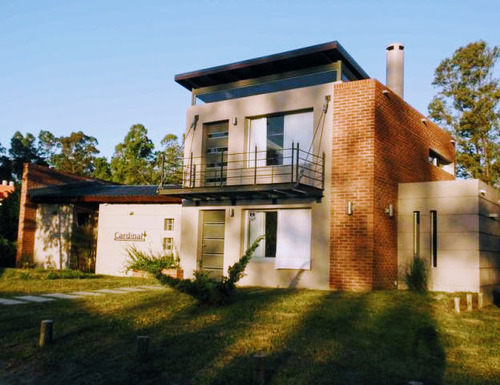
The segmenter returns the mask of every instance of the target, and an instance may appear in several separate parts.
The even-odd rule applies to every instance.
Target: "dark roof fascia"
[[[55,186],[33,189],[28,190],[28,195],[31,201],[37,203],[67,203],[80,202],[117,203],[121,202],[126,203],[139,203],[143,202],[160,203],[179,203],[182,201],[178,198],[160,196],[157,192],[158,187],[155,185],[104,185],[97,183],[77,183],[69,185]]]
[[[271,65],[278,62],[282,63],[285,69],[279,68],[276,69],[276,74],[292,70],[292,65],[301,59],[304,60],[319,54],[335,53],[335,58],[342,60],[343,65],[347,66],[352,73],[360,79],[366,79],[370,77],[336,40],[334,41],[303,48],[242,61],[195,71],[179,74],[175,76],[175,81],[189,90],[226,83],[233,81],[249,79],[255,78],[263,76],[258,73],[258,66]],[[222,82],[217,82],[209,79],[212,76],[222,74],[231,74],[233,79]],[[320,64],[311,63],[310,66],[316,66]]]

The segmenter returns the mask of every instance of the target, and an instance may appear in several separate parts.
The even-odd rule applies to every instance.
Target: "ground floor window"
[[[254,257],[267,258],[273,258],[275,262],[275,269],[310,269],[311,229],[311,209],[283,209],[279,210],[247,210],[246,215],[246,219],[247,237],[246,242],[248,248],[259,236],[265,235],[254,254]]]
[[[164,239],[163,237],[163,249],[166,251],[173,251],[173,238],[169,237],[165,237]]]

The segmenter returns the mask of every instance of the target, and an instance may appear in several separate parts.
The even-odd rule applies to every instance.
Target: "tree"
[[[156,158],[154,150],[154,145],[147,135],[147,129],[141,124],[136,124],[132,126],[122,142],[115,147],[115,152],[111,160],[111,164],[112,178],[113,182],[128,184],[152,184],[157,183],[158,178],[155,169],[155,162]]]
[[[110,181],[112,180],[111,166],[105,157],[99,157],[95,159],[95,168],[93,172],[92,177],[103,180]]]
[[[163,184],[182,184],[182,171],[183,154],[182,145],[179,144],[177,136],[173,134],[168,134],[162,139],[161,143],[164,149],[157,154],[157,165],[160,170],[160,174],[163,173]]]
[[[81,131],[72,133],[68,136],[62,136],[56,139],[55,146],[57,150],[50,158],[50,162],[56,169],[69,172],[75,174],[85,176],[91,176],[95,169],[96,156],[94,156],[100,152],[97,148],[98,142],[96,138],[85,134]]]
[[[490,48],[485,41],[478,41],[456,50],[452,57],[442,61],[436,70],[433,85],[439,89],[438,93],[430,103],[429,108],[430,117],[453,135],[456,142],[457,158],[457,175],[461,177],[468,177],[477,178],[493,185],[498,185],[500,181],[500,168],[499,107],[500,93],[499,80],[494,77],[493,72],[496,61],[500,54],[499,47]]]
[[[22,180],[23,164],[26,163],[32,163],[44,165],[48,165],[46,161],[40,153],[36,143],[36,139],[32,134],[28,133],[24,137],[18,130],[13,136],[11,140],[11,145],[9,152],[11,163],[12,173],[18,180]]]
[[[6,150],[0,143],[0,181],[6,180],[10,180],[12,178],[11,165],[11,161],[9,157],[4,154],[6,154]]]

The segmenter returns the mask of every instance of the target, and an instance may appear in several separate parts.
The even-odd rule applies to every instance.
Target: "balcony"
[[[325,179],[325,156],[318,156],[300,149],[292,144],[292,148],[284,149],[268,149],[264,151],[254,151],[242,153],[229,153],[223,148],[213,148],[209,154],[199,157],[194,157],[192,153],[184,158],[183,165],[164,163],[161,182],[158,190],[159,194],[176,196],[195,202],[217,201],[230,200],[233,204],[237,200],[305,198],[320,200],[323,195]],[[177,181],[177,187],[167,183],[173,180]]]

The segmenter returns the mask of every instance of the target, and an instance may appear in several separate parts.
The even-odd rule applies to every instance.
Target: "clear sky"
[[[0,143],[5,147],[10,147],[10,139],[16,131],[38,135],[40,130],[47,130],[58,136],[80,130],[98,139],[101,155],[111,157],[115,145],[122,141],[131,125],[143,123],[158,149],[162,137],[168,133],[181,134],[185,126],[185,112],[190,103],[190,93],[173,81],[176,74],[337,40],[369,75],[385,83],[385,48],[389,42],[402,42],[405,46],[405,99],[422,113],[427,114],[427,106],[436,91],[432,85],[434,71],[442,59],[451,56],[456,49],[472,41],[485,40],[491,46],[500,46],[500,0],[381,0],[343,1],[329,0],[250,0],[246,1],[202,0],[151,1],[105,0],[56,1],[50,0],[0,0]]]

